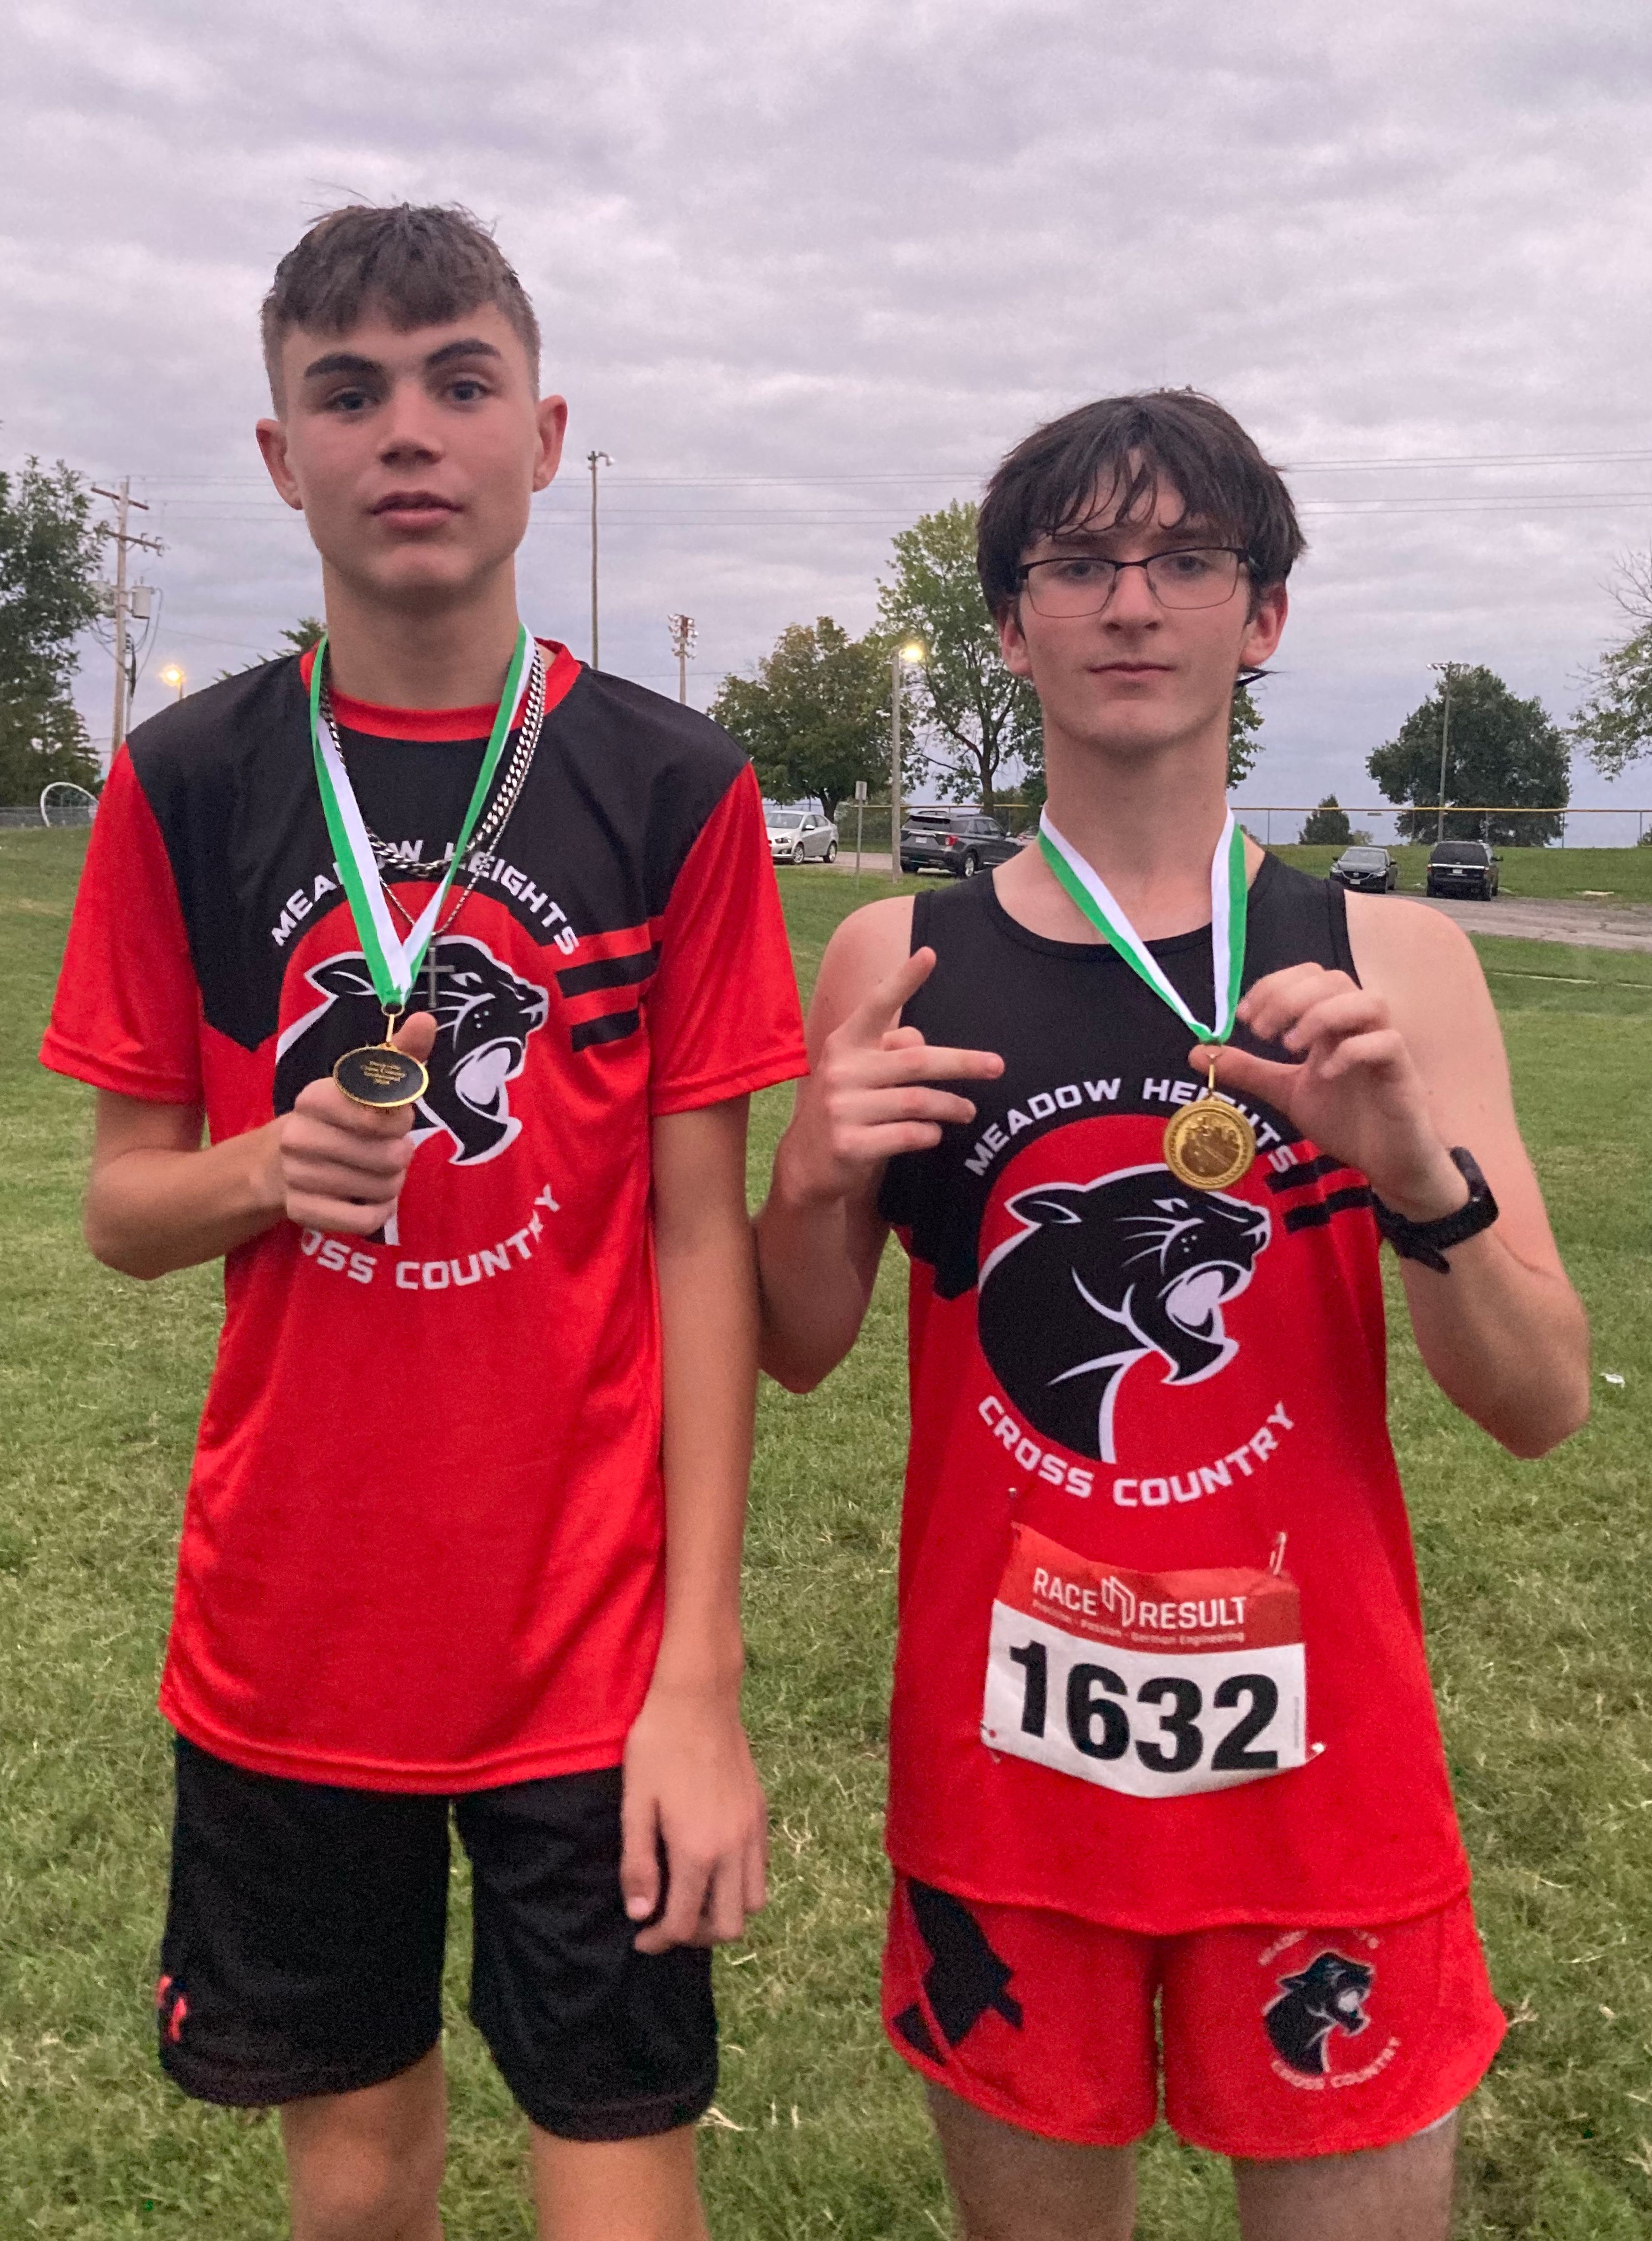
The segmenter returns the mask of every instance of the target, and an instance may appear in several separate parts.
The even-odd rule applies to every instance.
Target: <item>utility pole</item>
[[[603,452],[593,450],[586,455],[591,477],[591,666],[593,670],[599,667],[599,532],[598,519],[599,464],[613,465],[611,456]]]
[[[667,616],[671,643],[679,667],[679,703],[686,704],[686,662],[692,657],[697,636],[697,627],[694,619],[685,614],[674,613]]]
[[[925,648],[920,644],[913,642],[897,646],[892,654],[891,669],[892,683],[890,761],[890,865],[892,880],[898,883],[901,876],[900,845],[901,777],[900,719],[905,671],[907,666],[921,666],[925,659]]]
[[[112,601],[115,634],[115,683],[110,756],[111,761],[124,741],[129,712],[128,619],[135,611],[136,594],[143,586],[129,589],[127,582],[127,558],[129,548],[136,546],[159,554],[164,548],[159,540],[129,531],[130,509],[149,510],[146,502],[131,498],[129,477],[123,477],[117,492],[94,486],[93,493],[117,505],[116,525],[100,525],[101,534],[112,537],[117,551]],[[147,603],[139,619],[147,619]]]
[[[1448,661],[1442,663],[1430,663],[1429,667],[1444,678],[1440,774],[1439,781],[1436,846],[1443,837],[1451,692],[1455,673],[1462,665]]]

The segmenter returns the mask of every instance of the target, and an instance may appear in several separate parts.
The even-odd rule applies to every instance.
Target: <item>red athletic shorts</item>
[[[1503,2034],[1467,1896],[1436,1913],[1372,1930],[1243,1926],[1154,1938],[1048,1911],[965,1903],[933,1887],[897,1876],[884,1967],[884,2018],[893,2045],[914,2068],[984,2112],[1039,2135],[1082,2144],[1119,2146],[1140,2138],[1156,2120],[1161,2046],[1167,2119],[1186,2141],[1230,2157],[1287,2159],[1386,2147],[1449,2115],[1483,2077]]]

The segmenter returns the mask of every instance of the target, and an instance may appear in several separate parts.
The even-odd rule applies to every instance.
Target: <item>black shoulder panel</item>
[[[748,759],[743,749],[707,717],[628,680],[585,669],[556,714],[570,773],[599,826],[617,843],[616,856],[639,873],[647,918],[664,912],[679,873],[697,838]]]
[[[297,656],[271,661],[194,694],[137,727],[128,743],[132,766],[167,848],[208,1021],[251,1049],[273,1027],[276,988],[249,986],[244,960],[258,948],[257,935],[277,919],[294,860],[331,860],[309,750],[305,694]]]

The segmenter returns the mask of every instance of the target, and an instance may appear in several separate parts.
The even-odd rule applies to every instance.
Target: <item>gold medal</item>
[[[429,1075],[424,1065],[411,1054],[396,1048],[391,1040],[398,1013],[386,1013],[386,1037],[384,1044],[358,1047],[344,1054],[332,1067],[333,1079],[344,1095],[358,1104],[382,1109],[393,1109],[416,1102],[429,1088]]]
[[[1216,1046],[1210,1049],[1208,1085],[1204,1094],[1194,1102],[1180,1108],[1167,1126],[1163,1144],[1165,1164],[1184,1186],[1201,1190],[1221,1190],[1240,1180],[1253,1164],[1257,1150],[1254,1132],[1243,1113],[1215,1094]]]

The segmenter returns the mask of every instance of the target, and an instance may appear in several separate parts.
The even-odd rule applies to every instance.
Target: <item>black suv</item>
[[[900,868],[905,873],[940,872],[957,877],[971,877],[1014,856],[1020,844],[1009,837],[996,819],[966,809],[913,809],[900,831]]]
[[[1440,841],[1432,851],[1426,869],[1426,893],[1431,897],[1473,895],[1488,900],[1500,892],[1500,859],[1485,841]]]

